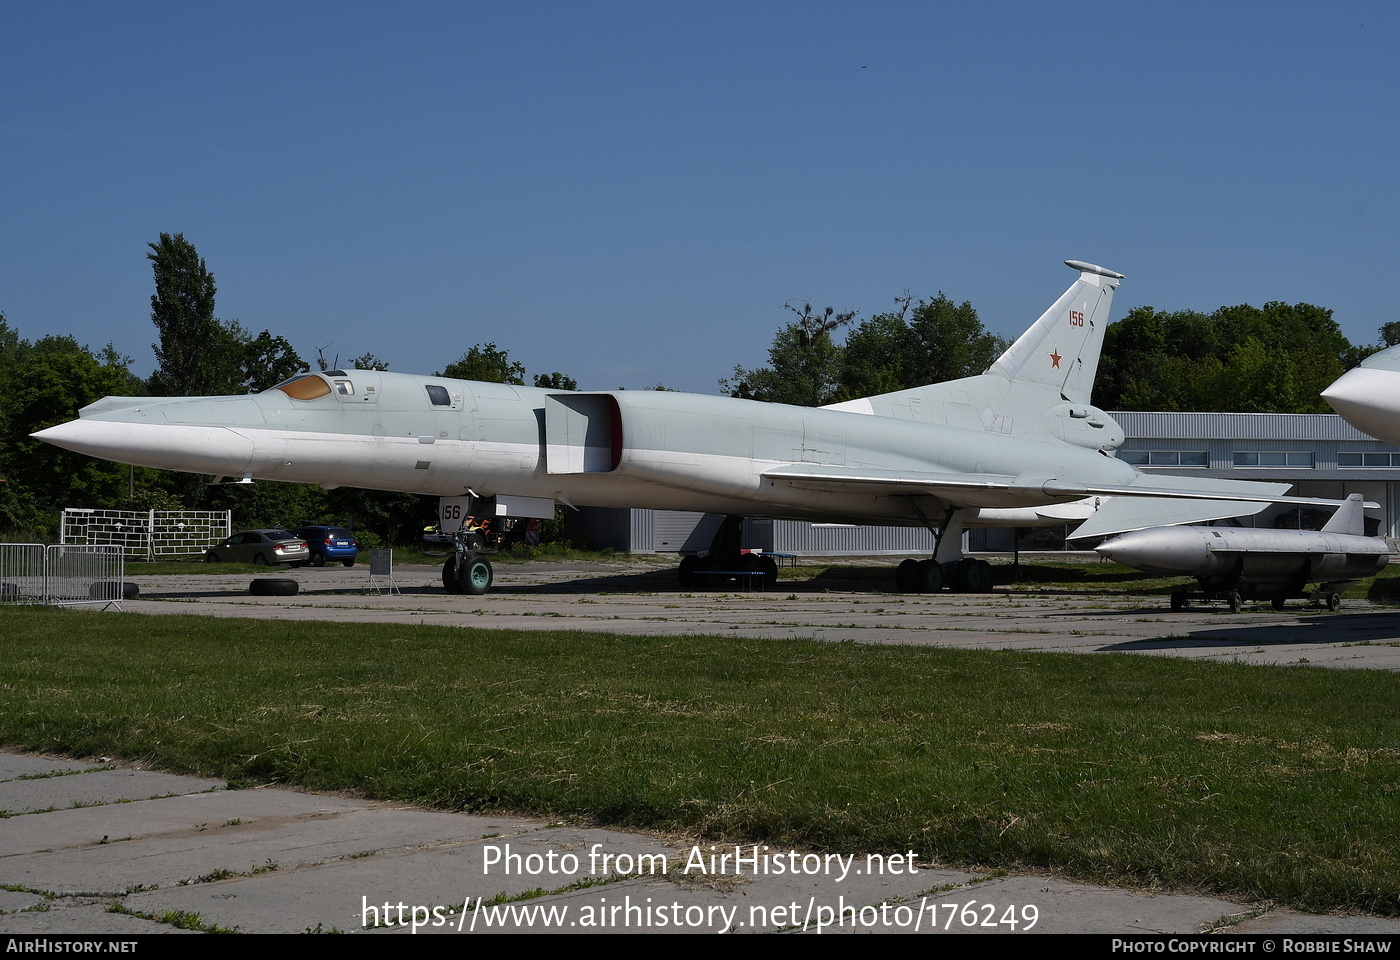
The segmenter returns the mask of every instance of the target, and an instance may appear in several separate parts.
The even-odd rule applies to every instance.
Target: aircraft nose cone
[[[1338,414],[1354,427],[1373,436],[1395,435],[1400,426],[1400,403],[1394,396],[1393,386],[1397,374],[1388,371],[1359,367],[1348,372],[1323,391],[1321,395]]]
[[[171,423],[165,420],[140,422],[83,418],[54,426],[33,434],[35,438],[78,453],[122,463],[194,473],[240,474],[247,469],[256,451],[253,441],[228,426]]]
[[[86,454],[99,456],[107,451],[107,446],[102,429],[89,422],[74,420],[33,433],[32,437],[66,449]]]

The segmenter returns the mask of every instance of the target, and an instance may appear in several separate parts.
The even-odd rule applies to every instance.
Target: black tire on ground
[[[1272,598],[1271,605],[1274,610],[1281,612],[1285,610],[1285,598],[1281,597]]]
[[[461,588],[461,592],[468,595],[481,595],[488,592],[492,584],[494,576],[492,566],[486,557],[473,554],[459,568]]]
[[[321,567],[325,565],[325,555],[318,553],[313,553],[308,561],[310,566],[315,567]]]
[[[347,559],[342,561],[342,565],[347,568],[352,568],[355,564],[355,559]]]
[[[1228,607],[1231,613],[1238,613],[1242,600],[1240,593],[1233,589],[1227,596]]]
[[[486,593],[491,587],[494,577],[490,562],[485,557],[475,554],[468,554],[458,563],[451,556],[445,563],[443,569],[443,583],[449,593],[465,595],[480,595]]]
[[[764,575],[763,579],[765,588],[772,589],[778,583],[778,567],[775,559],[766,555],[761,558],[761,568]]]
[[[249,587],[249,593],[253,595],[266,596],[293,596],[298,593],[299,585],[296,580],[283,578],[259,578],[251,581]]]
[[[700,557],[693,555],[688,555],[681,559],[678,570],[678,578],[681,586],[685,588],[693,588],[696,584],[695,571],[700,568]]]
[[[139,586],[136,582],[108,580],[94,582],[89,589],[89,597],[96,600],[130,600],[139,597]]]
[[[967,592],[966,572],[967,568],[965,561],[952,561],[941,564],[943,581],[950,592]]]
[[[217,554],[211,550],[205,555],[204,562],[209,563],[218,563],[219,561]]]
[[[967,565],[964,576],[967,592],[978,593],[992,592],[994,581],[992,567],[987,561],[980,559],[972,559],[964,561]]]
[[[1186,604],[1186,598],[1184,592],[1180,591],[1173,591],[1170,598],[1171,611],[1175,612],[1179,612],[1185,608]]]
[[[267,560],[265,554],[259,553],[253,557],[253,563],[256,565],[263,566],[267,565]]]
[[[1340,594],[1335,592],[1329,594],[1327,598],[1327,606],[1329,610],[1334,612],[1340,608],[1341,602]]]
[[[918,562],[916,582],[918,592],[929,593],[937,593],[941,591],[943,586],[943,573],[941,564],[931,559],[927,559]]]
[[[917,588],[917,581],[919,561],[910,558],[901,562],[895,571],[895,583],[897,591],[903,593],[915,592]]]

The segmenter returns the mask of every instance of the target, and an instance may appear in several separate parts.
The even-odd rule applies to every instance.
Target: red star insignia
[[[1052,351],[1050,355],[1053,369],[1058,369],[1060,366],[1060,361],[1063,357],[1057,353]]]

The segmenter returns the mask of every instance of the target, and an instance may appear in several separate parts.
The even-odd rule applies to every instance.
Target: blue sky
[[[1125,273],[1114,316],[1137,304],[1210,311],[1222,304],[1307,301],[1329,307],[1353,342],[1374,343],[1378,325],[1396,318],[1400,5],[1355,3],[1082,3],[572,2],[30,3],[0,2],[0,174],[0,309],[25,338],[68,333],[97,348],[110,340],[145,374],[152,368],[148,245],[163,232],[186,234],[218,279],[218,316],[288,337],[305,358],[376,354],[400,372],[434,373],[475,343],[495,341],[532,373],[563,370],[589,389],[665,385],[710,394],[735,365],[759,366],[792,297],[871,315],[904,291],[971,301],[990,330],[1014,337],[1070,283],[1064,258],[1086,259]]]

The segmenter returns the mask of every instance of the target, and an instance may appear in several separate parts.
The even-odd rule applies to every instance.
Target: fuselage
[[[207,398],[109,398],[81,410],[80,419],[37,434],[60,446],[119,462],[195,473],[454,496],[466,493],[544,498],[576,506],[649,507],[780,518],[915,524],[947,505],[948,497],[790,483],[762,476],[769,468],[797,464],[946,475],[991,475],[1109,485],[1127,484],[1137,475],[1133,468],[1100,451],[1054,438],[1028,440],[956,421],[960,411],[934,411],[936,422],[669,392],[635,391],[580,393],[353,369],[305,375],[257,395]],[[958,504],[976,507],[1022,507],[1071,501],[1075,496],[991,489],[957,494]]]

